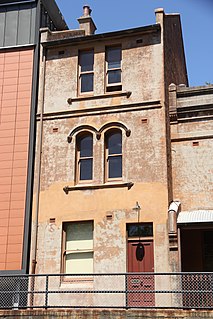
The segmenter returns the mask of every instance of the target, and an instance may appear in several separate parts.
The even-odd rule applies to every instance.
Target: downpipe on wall
[[[41,76],[41,85],[40,87],[42,88],[41,95],[41,101],[40,122],[40,128],[38,142],[38,158],[37,163],[38,163],[37,184],[36,190],[35,207],[35,222],[32,241],[32,247],[31,268],[31,274],[35,274],[36,270],[37,258],[38,234],[38,228],[39,210],[40,188],[41,166],[42,154],[42,150],[43,128],[43,118],[44,108],[45,86],[46,64],[46,50],[43,46],[42,53],[42,58],[43,66]]]

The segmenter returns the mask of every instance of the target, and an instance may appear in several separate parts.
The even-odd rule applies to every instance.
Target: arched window
[[[93,137],[91,133],[87,132],[86,133],[82,133],[78,134],[76,139],[77,151],[77,162],[76,179],[77,181],[92,180],[93,178]]]
[[[105,171],[106,179],[114,179],[121,178],[122,176],[122,134],[120,130],[118,129],[114,129],[109,131],[105,134],[105,159],[106,157]]]

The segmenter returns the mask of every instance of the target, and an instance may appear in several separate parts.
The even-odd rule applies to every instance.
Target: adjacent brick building
[[[213,153],[213,130],[213,85],[197,87],[186,87],[183,85],[178,86],[171,84],[169,88],[170,104],[171,138],[172,163],[173,195],[179,209],[177,209],[178,214],[177,218],[179,249],[179,256],[177,255],[177,259],[178,269],[185,271],[195,271],[204,272],[213,271],[213,230],[212,226],[213,216]]]

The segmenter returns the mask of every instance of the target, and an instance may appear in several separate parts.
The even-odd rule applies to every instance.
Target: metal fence
[[[45,308],[139,308],[168,308],[195,309],[213,309],[213,273],[126,273],[122,274],[118,273],[112,274],[84,274],[78,275],[68,274],[20,275],[0,276],[0,309]]]

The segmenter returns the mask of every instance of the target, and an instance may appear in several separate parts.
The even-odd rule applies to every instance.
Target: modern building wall
[[[23,1],[18,4],[18,0],[12,5],[1,4],[0,9],[0,46],[2,47],[17,46],[30,44],[34,44],[36,41],[36,31],[35,33],[36,26],[36,22],[37,6],[36,1],[28,3],[26,3]]]
[[[35,115],[37,104],[38,70],[39,44],[39,26],[47,26],[55,30],[67,29],[67,27],[54,1],[48,1],[52,3],[51,10],[47,10],[45,1],[15,1],[5,0],[0,2],[0,239],[0,271],[4,273],[24,273],[29,271],[29,256],[32,195],[34,156],[35,136]]]
[[[0,61],[1,75],[0,84],[1,99],[0,118],[0,152],[1,156],[0,161],[0,169],[1,183],[0,187],[1,197],[0,201],[1,213],[0,218],[1,235],[0,243],[1,259],[0,270],[20,270],[22,267],[22,260],[25,210],[26,194],[27,172],[29,140],[29,133],[31,101],[31,96],[32,76],[34,52],[33,48],[26,49],[19,49],[0,52]]]

